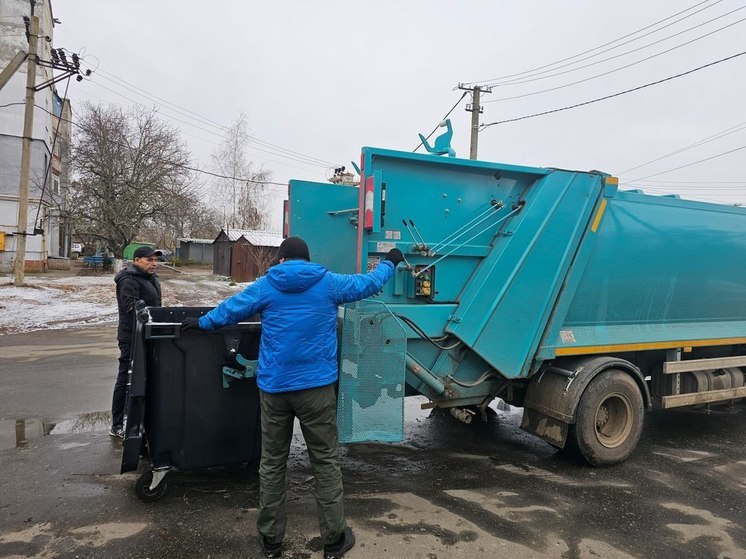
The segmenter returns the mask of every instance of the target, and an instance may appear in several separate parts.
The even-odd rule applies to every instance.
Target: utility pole
[[[38,16],[30,15],[29,46],[25,107],[19,194],[18,220],[14,270],[14,284],[21,287],[24,283],[25,277],[25,262],[29,191],[29,183],[33,126],[35,94],[36,63],[39,28],[39,20]]]
[[[472,92],[472,103],[466,105],[466,111],[472,113],[471,124],[470,160],[477,159],[479,124],[479,116],[483,111],[480,101],[481,93],[491,93],[491,87],[475,86],[471,88],[462,86],[464,84],[459,84],[458,89]]]

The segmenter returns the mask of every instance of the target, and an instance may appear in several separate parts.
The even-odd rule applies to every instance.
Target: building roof
[[[212,244],[214,240],[215,239],[209,239],[189,238],[178,238],[180,239],[176,239],[180,242],[190,243],[203,244]]]
[[[282,234],[275,231],[257,230],[232,229],[225,232],[230,241],[235,241],[242,237],[244,237],[250,243],[255,246],[264,246],[279,247],[283,239]]]

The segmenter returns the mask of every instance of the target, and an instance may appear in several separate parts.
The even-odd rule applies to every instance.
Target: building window
[[[62,99],[57,94],[53,92],[53,112],[56,117],[61,117],[62,113],[62,107],[63,103]]]
[[[52,180],[52,193],[56,195],[60,195],[60,181],[58,177],[53,177]]]

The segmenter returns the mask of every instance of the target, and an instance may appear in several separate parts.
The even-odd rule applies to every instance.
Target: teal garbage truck
[[[285,217],[286,234],[302,236],[310,245],[313,259],[338,272],[363,272],[377,265],[391,248],[398,247],[406,258],[379,296],[340,310],[340,367],[339,424],[341,442],[394,441],[402,439],[404,398],[413,394],[427,397],[426,407],[444,408],[462,422],[486,417],[489,404],[498,398],[523,409],[522,428],[558,447],[572,448],[591,465],[615,464],[629,458],[639,439],[647,410],[728,404],[746,396],[746,209],[647,194],[638,190],[619,190],[617,179],[603,172],[528,167],[371,148],[362,149],[359,186],[290,180]]]

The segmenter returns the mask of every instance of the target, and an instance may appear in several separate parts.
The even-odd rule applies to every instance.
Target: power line
[[[699,181],[681,181],[659,180],[647,180],[643,182],[646,182],[656,184],[664,184],[685,185],[690,184],[701,185],[724,184],[741,184],[746,185],[746,181],[709,181],[705,180]]]
[[[622,182],[625,184],[627,184],[638,181],[642,181],[648,178],[661,175],[698,164],[704,162],[712,160],[735,152],[741,150],[746,149],[746,145],[737,148],[714,155],[710,157],[706,158],[690,163],[676,167],[663,171],[643,177],[636,179],[626,180]]]
[[[222,129],[227,129],[227,127],[219,123],[201,115],[189,109],[180,106],[147,91],[99,67],[96,73],[101,73],[105,76],[103,77],[110,76],[110,81],[120,82],[130,87],[126,89],[133,88],[141,93],[144,96],[156,99],[181,111],[192,114],[200,120],[217,128]]]
[[[44,195],[50,170],[51,170],[55,149],[59,135],[59,131],[62,120],[62,107],[54,133],[52,144],[50,151],[50,157],[46,167],[44,177],[41,188],[41,192],[33,227],[36,228],[39,224],[39,218],[42,202]],[[67,99],[67,95],[70,83],[71,76],[68,75],[64,93],[62,99]],[[64,107],[64,100],[63,102],[63,109]]]
[[[742,130],[746,128],[746,121],[737,125],[735,125],[715,134],[698,141],[672,152],[625,170],[616,173],[617,175],[621,175],[661,160],[705,144]]]
[[[596,79],[623,70],[673,51],[688,45],[733,26],[746,21],[746,17],[741,19],[680,44],[674,46],[670,48],[614,69],[573,82],[558,86],[524,94],[490,100],[489,103],[517,99],[537,95],[543,93],[554,91]],[[542,77],[506,85],[520,84],[553,77],[579,70],[630,54],[669,39],[677,35],[673,35],[645,46],[573,69]],[[744,6],[733,11],[743,10],[746,6]],[[689,31],[690,29],[679,33],[680,34]]]
[[[265,181],[225,175],[208,171],[190,166],[185,164],[171,163],[174,167],[181,168],[192,171],[217,177],[250,183],[282,186],[286,186],[288,184],[271,181]],[[95,132],[82,125],[71,120],[59,117],[61,121],[67,122],[89,133]],[[136,149],[128,144],[107,140],[114,144],[134,151]],[[33,105],[37,108],[49,114],[54,114],[40,105]]]
[[[648,188],[652,190],[659,190],[663,191],[676,190],[681,190],[685,191],[690,190],[705,190],[713,193],[724,192],[723,196],[729,195],[726,193],[741,192],[746,193],[745,186],[746,188],[746,183],[744,183],[740,186],[717,186],[686,184],[688,185],[669,186],[645,184],[645,181],[639,182],[635,181],[635,186],[638,186],[642,188]]]
[[[251,146],[251,149],[288,159],[299,163],[317,167],[327,168],[330,166],[302,159],[289,155],[268,150],[255,146]],[[162,116],[200,130],[209,134],[225,139],[224,135],[220,133],[186,121],[171,115],[158,111]],[[141,107],[148,108],[141,103],[123,94],[96,82],[89,82],[95,85],[113,93]],[[170,110],[167,106],[161,109]],[[219,146],[219,143],[214,144]]]
[[[584,106],[623,95],[629,93],[672,80],[727,61],[745,55],[746,51],[744,51],[733,55],[666,78],[640,86],[588,101],[560,108],[506,120],[498,121],[483,125],[479,130],[483,130],[491,126],[533,118]]]
[[[723,193],[713,192],[709,190],[705,191],[708,197],[683,192],[678,192],[671,189],[665,189],[643,186],[641,187],[637,185],[624,187],[620,185],[620,191],[641,190],[646,194],[653,196],[675,196],[697,201],[702,201],[722,205],[726,204],[731,205],[734,194],[739,194],[738,192],[730,193]]]
[[[261,160],[254,162],[261,164],[268,162],[272,162],[290,168],[306,172],[320,173],[317,169],[311,169],[311,166],[305,168],[296,166],[284,161],[280,161],[264,156],[260,156]],[[220,142],[213,140],[211,140],[191,133],[181,128],[180,132],[185,135],[216,146],[220,146]],[[107,103],[109,101],[87,91],[86,95],[97,99],[103,103]],[[72,112],[76,111],[71,107]],[[160,113],[161,116],[168,116]],[[248,149],[255,149],[253,146]],[[301,164],[306,164],[302,162],[298,162]],[[271,153],[271,155],[277,155],[272,153]]]
[[[523,75],[554,66],[600,49],[618,42],[641,32],[689,11],[701,5],[709,2],[711,0],[705,0],[692,6],[656,22],[623,36],[598,46],[554,62],[518,73],[505,75],[490,79],[472,82],[465,82],[461,85],[467,85],[481,83],[487,83]],[[695,12],[689,16],[694,15],[717,4],[723,0],[718,1]],[[621,44],[616,47],[617,48],[646,36],[646,35]],[[654,31],[656,32],[669,26],[668,25]],[[676,22],[681,21],[685,18]]]
[[[166,104],[166,108],[202,124],[216,128],[222,132],[230,131],[230,127],[221,124],[211,119],[204,117],[193,111],[183,108],[132,84],[110,73],[101,69],[98,71],[107,74],[102,77],[123,88],[142,96],[151,101],[154,99]],[[255,137],[249,137],[249,141],[272,148],[276,151],[285,152],[290,155],[283,153],[267,152],[283,157],[292,158],[302,163],[301,158],[310,164],[319,166],[328,167],[332,165],[330,162],[294,151],[265,141]],[[196,115],[195,118],[186,113]],[[106,75],[111,76],[115,79],[108,78]],[[225,137],[221,133],[220,137]],[[122,85],[120,82],[128,85]]]
[[[204,170],[197,168],[192,167],[185,165],[174,165],[182,168],[200,173],[210,175],[215,177],[234,180],[242,182],[246,182],[258,184],[274,185],[286,187],[288,183],[282,183],[270,181],[264,181],[252,179],[248,179],[239,177],[225,175]]]
[[[561,65],[551,69],[525,76],[528,79],[510,80],[491,83],[494,86],[499,86],[516,85],[541,80],[568,73],[592,66],[630,54],[642,50],[706,25],[729,15],[744,8],[740,7],[721,15],[650,43],[604,59],[571,69],[544,76],[541,75],[569,66],[572,66],[584,61],[619,48],[629,43],[637,41],[645,37],[658,32],[684,19],[679,20],[661,28],[636,38],[623,44],[601,51],[597,53],[566,64]]]
[[[441,120],[442,121],[448,118],[451,114],[461,102],[464,98],[467,95],[468,91],[464,91],[462,95],[454,105],[445,115]],[[437,125],[430,133],[425,139],[428,140],[437,130],[440,125]],[[412,152],[416,152],[423,144],[422,140],[415,149]]]
[[[268,150],[255,146],[251,146],[252,149],[288,159],[300,163],[317,167],[327,168],[331,165],[327,165],[295,156]],[[165,113],[159,112],[165,117],[200,130],[225,140],[224,134],[214,131]],[[89,82],[95,85],[113,93],[141,107],[147,108],[145,105],[123,94],[101,84],[96,82]],[[167,107],[160,107],[164,110],[174,110]]]
[[[150,101],[156,100],[167,105],[165,108],[205,125],[214,127],[222,131],[229,131],[229,127],[184,107],[180,106],[139,87],[99,67],[97,71],[103,73],[103,78],[136,94],[144,97]],[[276,150],[269,153],[302,162],[300,158],[307,160],[309,164],[326,167],[333,166],[331,162],[283,147],[252,136],[248,140]],[[139,104],[138,102],[123,96],[132,102]],[[156,105],[161,104],[156,101]]]

